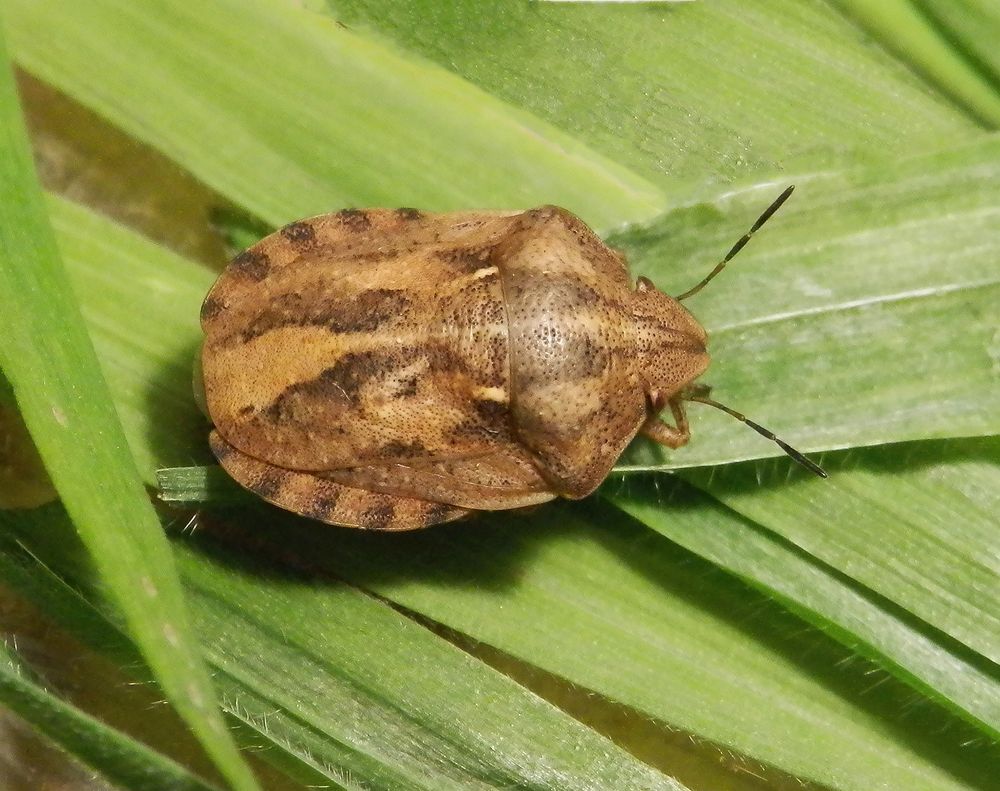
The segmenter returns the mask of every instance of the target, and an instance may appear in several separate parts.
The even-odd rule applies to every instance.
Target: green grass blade
[[[14,87],[0,39],[0,304],[3,308],[4,342],[0,346],[0,363],[48,471],[106,585],[167,694],[236,788],[253,789],[255,784],[224,729],[207,675],[190,640],[178,583],[172,571],[169,552],[139,478],[72,291],[65,276],[34,173]]]
[[[988,775],[990,753],[939,710],[915,703],[912,696],[850,655],[830,647],[770,604],[598,505],[592,521],[577,507],[515,525],[495,522],[393,537],[324,529],[283,516],[263,518],[221,530],[231,546],[209,554],[181,552],[184,575],[199,590],[212,579],[206,598],[194,594],[192,603],[228,709],[262,737],[336,779],[336,767],[348,766],[360,777],[392,768],[374,742],[357,751],[368,717],[342,718],[360,704],[339,698],[345,676],[376,678],[361,686],[381,712],[378,696],[398,681],[405,690],[386,696],[392,710],[415,705],[408,672],[431,673],[441,662],[420,663],[418,650],[407,654],[406,668],[378,665],[378,656],[396,642],[409,646],[407,635],[371,633],[385,619],[365,607],[352,616],[342,588],[322,576],[325,568],[345,573],[387,595],[464,630],[675,725],[690,727],[759,758],[838,788],[868,788],[895,783],[922,788],[975,788]],[[31,535],[68,552],[52,514],[33,513]],[[248,542],[268,565],[245,565],[236,546]],[[323,636],[332,612],[337,636]],[[313,634],[323,638],[299,652]],[[453,667],[454,685],[466,682]]]
[[[746,517],[742,517],[676,480],[650,476],[638,476],[607,484],[604,492],[616,505],[674,541],[753,584],[850,648],[889,668],[896,675],[973,723],[991,739],[1000,738],[1000,676],[991,662],[940,634],[941,625],[935,628],[861,585],[851,584],[837,568],[851,568],[847,564],[829,565],[815,559]],[[892,501],[895,485],[889,480],[890,491],[871,488],[862,501],[881,511],[881,504]],[[930,467],[939,474],[960,473],[963,465],[942,462]],[[773,527],[778,520],[772,510],[755,509],[763,525]],[[978,611],[963,600],[953,618],[966,618]],[[837,479],[850,472],[838,459],[830,466]],[[886,519],[884,524],[890,543],[899,523]],[[924,556],[932,566],[946,559],[931,551]],[[978,563],[958,564],[964,572],[981,570]],[[919,477],[905,470],[898,473],[903,480]],[[697,471],[691,471],[696,482],[707,479]],[[989,639],[989,629],[980,631],[978,639]],[[870,456],[882,450],[860,452],[858,457]],[[993,613],[986,613],[986,622],[993,620]],[[859,559],[867,567],[869,558]],[[813,504],[819,512],[823,503]]]
[[[596,790],[614,787],[682,791],[684,787],[646,766],[578,722],[384,604],[332,578],[259,564],[233,548],[225,551],[204,543],[178,547],[178,562],[190,596],[195,625],[207,657],[216,672],[224,706],[245,725],[241,733],[255,744],[286,755],[279,763],[299,762],[295,773],[339,787],[443,790],[501,788]],[[60,509],[47,507],[8,521],[7,530],[32,542],[53,568],[72,567],[73,542]],[[59,602],[69,591],[21,574],[14,579],[33,588],[25,593],[48,598],[48,609],[58,609],[68,627],[88,630],[84,636],[96,646],[121,643],[110,623],[95,626],[93,612],[80,611],[79,602]],[[0,555],[0,570],[15,562],[9,546]]]
[[[211,280],[211,274],[100,220],[84,210],[60,201],[52,205],[58,227],[66,231],[63,238],[68,259],[73,262],[79,290],[88,305],[90,292],[95,291],[94,298],[107,301],[94,305],[93,316],[104,315],[103,323],[107,324],[109,311],[121,328],[115,331],[119,341],[106,347],[108,354],[106,364],[121,371],[123,390],[134,365],[129,359],[149,353],[159,360],[163,353],[157,350],[165,343],[170,350],[163,358],[178,361],[175,375],[155,377],[163,387],[157,398],[164,403],[176,402],[178,411],[183,412],[188,390],[188,378],[185,366],[197,336],[193,318],[178,319],[178,314],[193,315],[203,290]],[[175,282],[180,292],[176,299],[188,299],[191,304],[188,310],[168,299],[163,303],[170,309],[160,317],[155,302],[137,302],[130,289],[136,286],[141,293],[152,291],[145,284],[155,282]],[[82,257],[72,253],[77,246],[86,249],[89,234],[103,239],[105,247],[99,259],[107,268],[98,288],[89,285],[96,274]],[[142,338],[141,327],[132,325],[140,315],[144,323],[150,315],[158,315],[155,325],[170,328],[159,337],[146,338],[142,343],[150,347],[150,352],[126,344],[124,340]],[[976,694],[976,678],[971,676],[965,681],[951,679],[959,688],[938,690],[941,696],[959,698],[958,705],[976,709],[968,698]],[[934,678],[935,668],[948,658],[940,653],[909,671],[925,680]],[[189,419],[179,421],[183,425],[191,425],[191,432],[203,425],[188,402]],[[129,283],[122,287],[114,284],[126,282],[112,273],[119,267],[129,274]],[[785,235],[773,234],[755,242],[759,246],[766,242],[780,242]],[[823,210],[815,213],[815,221],[819,226],[830,218]],[[117,305],[128,304],[133,308],[124,312],[113,308]],[[845,277],[840,287],[854,286],[850,277]],[[979,709],[976,716],[987,719],[990,712]],[[151,458],[157,455],[157,447],[145,450]],[[896,280],[907,278],[905,273],[891,273]],[[687,237],[678,230],[682,250]],[[852,630],[848,619],[843,618],[845,629]],[[148,436],[141,432],[137,438],[140,443]],[[180,446],[169,452],[182,455]],[[885,646],[882,650],[890,655],[892,646]],[[795,258],[795,250],[782,253]],[[735,218],[727,217],[729,224],[736,224]],[[747,274],[738,270],[726,275]],[[195,336],[188,338],[184,332],[193,332]],[[922,267],[914,271],[926,275]],[[131,411],[123,405],[123,415]],[[802,606],[814,605],[807,599]],[[156,293],[165,291],[161,284]],[[895,649],[905,650],[905,643]],[[682,211],[681,217],[691,217]]]
[[[996,432],[1000,408],[990,372],[980,361],[991,352],[997,271],[989,226],[999,209],[991,190],[1000,144],[991,138],[980,144],[909,161],[895,167],[829,178],[814,187],[812,183],[713,287],[698,295],[698,312],[713,333],[714,364],[705,378],[716,385],[716,395],[805,449]],[[154,466],[185,465],[206,458],[200,438],[205,426],[188,399],[188,370],[198,342],[197,306],[212,280],[212,274],[114,227],[90,213],[60,201],[54,218],[87,315],[95,322],[108,376],[125,397],[120,409],[150,482]],[[705,272],[705,250],[722,249],[741,232],[761,202],[762,189],[719,208],[700,204],[665,217],[657,227],[615,237],[636,259],[636,270],[654,276],[668,290],[680,291]],[[722,415],[692,405],[693,439],[688,447],[670,454],[648,443],[635,443],[622,468],[677,467],[780,454],[776,447]],[[879,246],[859,256],[856,240],[879,236]],[[145,321],[149,310],[159,316],[162,324]],[[795,404],[789,405],[789,387],[795,387]]]
[[[329,571],[485,643],[643,713],[798,776],[838,788],[911,787],[934,788],[975,787],[987,777],[995,754],[983,744],[983,736],[927,702],[913,710],[915,693],[814,632],[764,599],[609,507],[591,502],[575,507],[549,506],[530,519],[480,518],[476,522],[395,537],[326,529],[271,512],[257,519],[243,516],[265,556],[281,551],[287,561]],[[938,727],[948,735],[929,736]]]
[[[993,228],[1000,213],[996,192],[998,141],[991,136],[976,145],[905,160],[891,166],[807,181],[795,200],[809,195],[809,206],[790,204],[724,277],[738,288],[738,301],[725,292],[723,277],[696,299],[720,351],[706,379],[717,385],[715,397],[744,411],[798,446],[821,434],[834,446],[876,443],[880,434],[909,420],[913,437],[996,433],[1000,406],[990,361],[995,358],[1000,250],[995,250]],[[840,468],[828,487],[794,477],[796,484],[761,486],[762,479],[783,484],[787,464],[737,473],[739,483],[725,484],[728,473],[706,473],[694,478],[717,497],[880,594],[996,662],[997,568],[988,568],[990,509],[976,506],[944,483],[932,456],[940,446],[892,448],[859,456],[874,465],[872,472]],[[706,236],[722,251],[746,223],[727,209],[721,232],[712,206],[698,205],[630,238],[643,270],[679,291],[700,277]],[[716,431],[729,434],[728,449],[751,445],[776,454],[777,448],[722,416],[693,407],[692,447],[671,454],[641,443],[633,448],[632,463],[728,460],[738,456],[699,451]],[[655,260],[668,246],[681,263],[676,272]],[[851,435],[832,440],[841,420],[852,420]],[[809,250],[800,223],[807,224],[819,246]],[[794,340],[811,337],[818,342],[799,349]],[[745,198],[740,203],[744,217],[754,215]],[[883,473],[889,458],[906,454]],[[845,307],[838,322],[831,319],[838,306]],[[946,469],[960,469],[946,456]]]
[[[880,0],[876,3],[859,0],[837,0],[840,6],[874,34],[879,40],[925,75],[938,87],[972,112],[991,128],[1000,127],[1000,94],[995,83],[989,81],[953,47],[952,42],[942,36],[919,10],[922,0]]]
[[[195,306],[199,305],[215,276],[211,271],[141,237],[76,204],[50,196],[48,206],[71,281],[80,297],[83,315],[94,331],[94,341],[106,380],[117,399],[116,405],[132,452],[146,483],[154,483],[154,471],[166,458],[188,463],[212,461],[204,441],[206,421],[193,405],[191,386],[192,367],[201,331]],[[156,314],[145,312],[156,304]]]
[[[0,436],[4,437],[0,453],[0,509],[30,508],[52,501],[57,495],[18,410],[12,394],[7,389],[7,384],[0,371]]]
[[[910,69],[826,3],[780,0],[662,4],[494,2],[486,14],[477,0],[392,0],[325,0],[329,15],[363,33],[371,30],[436,63],[511,104],[526,109],[667,189],[672,196],[689,185],[754,181],[782,171],[799,172],[906,155],[930,146],[967,139],[982,129],[964,110],[931,91]]]
[[[853,451],[831,460],[829,481],[814,481],[804,476],[790,476],[788,463],[744,465],[708,471],[692,471],[685,476],[735,510],[775,532],[797,546],[973,649],[1000,665],[1000,561],[995,553],[998,510],[983,496],[963,497],[963,486],[986,493],[1000,490],[1000,442],[989,439],[948,445],[925,443]],[[1000,710],[994,702],[996,721],[1000,725]]]
[[[804,647],[768,648],[769,635],[788,632],[780,617],[760,622],[752,638],[741,637],[741,620],[717,620],[746,593],[723,593],[721,602],[713,599],[712,586],[683,570],[692,560],[659,548],[652,569],[641,560],[652,551],[634,528],[609,522],[609,533],[625,531],[620,542],[574,522],[560,532],[557,525],[527,525],[509,535],[497,526],[485,545],[481,530],[443,534],[420,552],[430,566],[413,569],[410,544],[385,542],[372,549],[373,537],[341,536],[341,531],[320,531],[324,540],[336,543],[302,548],[300,556],[338,558],[358,576],[356,580],[456,628],[654,716],[806,777],[820,777],[838,787],[869,788],[910,764],[914,755],[884,732],[885,720],[893,721],[896,704],[883,702],[874,712],[849,701],[869,685],[860,679],[848,694],[817,666],[799,667],[794,655]],[[86,305],[99,289],[108,303],[102,322],[124,340],[138,318],[157,326],[162,314],[145,284],[152,278],[189,292],[192,315],[212,274],[92,215],[84,222],[85,211],[56,200],[51,207],[58,228],[74,229],[60,237]],[[164,334],[142,342],[153,347],[149,352],[108,338],[106,367],[120,371],[125,383],[134,357],[168,348],[167,359],[187,360],[195,339],[184,336],[183,325],[163,312]],[[128,279],[110,276],[93,289],[87,265],[72,251],[84,241],[73,234],[95,233],[119,253],[103,255],[102,262],[128,273]],[[157,377],[161,399],[182,402],[188,397],[188,375],[178,362],[177,374]],[[541,583],[511,587],[490,582],[492,576],[504,580],[504,559],[524,556],[517,564]],[[934,760],[951,761],[931,749],[911,778],[916,785],[943,784]],[[566,609],[566,602],[594,601],[593,581],[602,577],[614,583],[601,588],[601,617]],[[811,732],[805,724],[811,721],[839,723],[832,729],[855,734],[850,744]],[[788,704],[780,729],[776,732],[768,701],[783,695]],[[576,649],[582,639],[576,629],[581,618],[587,618],[586,644],[598,646],[584,656]],[[755,689],[746,699],[719,697],[718,688]],[[400,567],[412,569],[395,581],[380,579],[378,571]],[[607,629],[632,608],[636,611],[624,630]],[[823,650],[831,664],[842,658],[830,649]],[[688,583],[700,604],[681,593]],[[665,591],[663,585],[680,574],[681,582]],[[614,549],[601,553],[600,544],[612,539]],[[903,729],[911,740],[910,726],[896,724],[889,730]],[[150,439],[142,432],[132,440],[140,444]],[[875,745],[858,754],[855,743]],[[548,578],[561,592],[548,594]],[[546,522],[563,519],[546,510]],[[446,557],[448,565],[434,572],[433,567]],[[484,565],[491,556],[500,569]],[[544,534],[526,543],[533,530]],[[703,697],[717,702],[707,709]],[[348,553],[351,541],[363,542]],[[538,619],[551,609],[553,618]],[[776,678],[774,662],[783,668]]]
[[[938,28],[939,33],[968,60],[973,68],[977,68],[996,90],[1000,83],[1000,53],[995,43],[1000,39],[1000,6],[993,0],[916,0],[916,7],[926,15],[931,24]]]
[[[17,1],[13,28],[21,61],[271,223],[345,203],[500,204],[537,194],[569,204],[603,227],[666,204],[645,180],[673,188],[696,181],[773,181],[781,166],[805,174],[966,140],[976,131],[968,116],[824,4],[764,1],[751,8],[702,3],[675,8],[505,7],[506,16],[413,2],[393,10],[364,3],[380,30],[485,89],[482,93],[383,43],[365,41],[363,28],[346,32],[279,1],[212,5],[196,14],[177,1],[142,10],[106,0],[66,16],[51,2]],[[842,787],[987,787],[996,754],[974,743],[993,723],[991,668],[919,619],[914,610],[986,652],[992,645],[969,618],[971,586],[936,602],[924,579],[888,575],[886,599],[844,574],[867,549],[834,536],[851,530],[861,497],[893,518],[913,521],[935,564],[950,558],[969,565],[981,522],[961,532],[954,551],[937,521],[965,517],[960,497],[975,498],[975,512],[988,513],[990,476],[954,457],[933,465],[942,501],[922,515],[893,502],[912,482],[882,488],[879,479],[920,471],[916,456],[899,467],[842,471],[833,493],[852,496],[851,510],[821,500],[829,519],[804,534],[788,523],[813,495],[784,508],[781,493],[804,489],[780,464],[765,497],[740,469],[721,497],[841,565],[829,566],[774,535],[757,532],[788,550],[758,572],[736,563],[737,542],[717,559],[845,642],[889,664],[893,672],[982,725],[978,734],[934,707],[913,706],[914,694],[864,664],[831,671],[851,655],[814,634],[791,635],[801,624],[601,505],[546,509],[522,530],[554,531],[522,540],[516,524],[500,522],[390,541],[334,532],[304,536],[300,556],[330,558],[336,570],[439,620],[645,712],[807,777]],[[997,400],[989,378],[995,351],[995,142],[983,139],[973,153],[959,149],[869,171],[813,177],[728,273],[691,304],[715,332],[713,380],[735,405],[797,444],[800,434],[816,449],[912,438],[996,432]],[[188,404],[187,364],[198,332],[189,325],[209,275],[105,224],[55,209],[56,217],[83,230],[62,240],[69,259],[76,247],[109,248],[114,273],[99,281],[96,265],[73,267],[130,435],[148,481],[154,465],[202,460],[204,427]],[[772,195],[753,190],[723,198],[711,187],[669,190],[679,204],[634,244],[639,265],[678,291],[701,277]],[[682,465],[772,455],[776,449],[724,418],[699,414],[692,448],[639,462]],[[142,301],[166,286],[176,336],[164,341],[140,326],[158,315]],[[750,523],[717,505],[702,523],[667,504],[661,517],[684,527]],[[268,699],[289,693],[273,684],[256,695],[245,727],[267,730]],[[501,167],[469,168],[485,152],[502,151],[516,180],[504,181]],[[388,100],[360,102],[329,82],[331,62],[355,93]],[[504,122],[456,132],[474,108]],[[399,87],[416,74],[428,88],[413,96]],[[919,351],[927,356],[927,382],[913,376]],[[223,690],[239,690],[235,672],[219,676]],[[369,153],[376,143],[387,158],[374,167]],[[38,40],[37,29],[55,30],[54,44]],[[290,722],[301,704],[287,697]],[[857,564],[866,580],[878,565]],[[642,175],[639,180],[595,152]],[[322,715],[301,703],[306,720]],[[817,376],[800,390],[803,371]],[[335,114],[350,107],[352,124]]]
[[[959,556],[925,552],[926,566],[912,572],[911,585],[934,583],[938,566],[945,566],[948,578],[963,578],[951,593],[954,610],[927,623],[860,585],[851,585],[837,569],[796,549],[749,519],[739,517],[708,497],[695,495],[675,478],[663,479],[651,474],[608,482],[603,493],[617,506],[675,542],[750,582],[847,646],[892,670],[894,674],[970,721],[992,739],[1000,739],[1000,677],[987,659],[939,634],[953,622],[968,623],[979,617],[988,628],[970,632],[972,646],[984,642],[988,650],[994,631],[995,610],[989,609],[996,586],[980,557],[988,558],[989,541],[982,509],[968,509],[976,518],[961,527],[972,538]],[[918,486],[926,480],[956,480],[973,469],[974,474],[964,477],[972,491],[1000,491],[995,468],[976,459],[975,448],[991,449],[997,442],[968,440],[954,446],[972,451],[969,460],[932,445],[859,452],[848,459],[837,456],[829,466],[838,478],[876,457],[894,453],[913,461],[914,451],[929,460],[942,456],[947,459],[915,472],[901,469],[896,489],[908,482]],[[218,466],[160,469],[157,475],[162,500],[191,508],[254,507],[255,498],[232,481]],[[926,518],[897,527],[898,522],[889,522],[888,554],[892,554],[896,534],[954,527],[956,520],[943,524]],[[894,492],[871,488],[858,502],[899,501]],[[837,558],[845,568],[854,562],[869,570],[878,563],[867,557]],[[771,509],[759,508],[755,514],[765,526],[775,524],[774,502]],[[717,476],[696,470],[686,475],[703,485]],[[949,492],[938,485],[933,492],[941,502],[956,502]],[[918,557],[902,554],[907,547],[897,547],[897,556]],[[777,476],[769,473],[757,486]],[[875,589],[892,589],[892,585],[875,585]],[[823,512],[823,504],[815,502],[816,511]]]
[[[137,137],[168,154],[213,188],[274,225],[348,205],[412,205],[432,209],[561,203],[605,227],[652,214],[664,204],[662,194],[645,180],[593,152],[568,135],[498,101],[439,68],[414,61],[283,0],[221,0],[196,6],[182,0],[139,5],[118,0],[95,0],[67,15],[60,0],[17,0],[10,4],[10,28],[19,63]],[[45,44],[35,34],[46,29]]]
[[[72,755],[98,772],[108,780],[132,791],[160,791],[165,788],[181,791],[209,791],[212,787],[192,775],[182,767],[122,733],[107,726],[63,701],[31,678],[24,665],[8,646],[0,645],[0,703],[39,730]]]
[[[209,466],[161,468],[156,471],[156,482],[159,498],[163,501],[179,507],[195,507],[205,505],[215,508],[225,508],[233,506],[252,506],[259,503],[257,496],[241,487],[217,464]]]
[[[802,179],[791,200],[719,278],[685,304],[708,328],[713,363],[701,380],[713,385],[714,398],[744,413],[802,450],[861,446],[901,440],[1000,433],[1000,393],[992,367],[998,358],[995,337],[1000,297],[1000,239],[995,232],[1000,213],[1000,138],[990,135],[975,144],[910,158],[888,165]],[[700,280],[778,192],[780,183],[678,209],[651,226],[615,235],[610,242],[629,251],[638,273],[646,274],[669,293],[680,293]],[[691,404],[692,440],[688,447],[672,452],[646,442],[635,443],[621,468],[695,466],[780,454],[780,449],[714,409]]]
[[[201,633],[214,635],[208,653],[219,670],[257,692],[270,707],[276,707],[313,729],[327,734],[338,762],[354,777],[366,773],[375,787],[440,789],[478,787],[529,787],[541,789],[603,789],[611,787],[673,789],[681,787],[648,769],[575,721],[382,604],[332,581],[261,579],[268,566],[234,570],[189,553],[183,556],[185,578],[196,592]],[[363,709],[351,701],[366,692],[368,700]],[[370,755],[351,755],[368,742]],[[383,768],[370,767],[374,757]]]

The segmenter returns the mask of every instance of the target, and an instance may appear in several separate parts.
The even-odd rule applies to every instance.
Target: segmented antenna
[[[747,233],[736,242],[727,254],[704,279],[692,288],[674,299],[681,301],[697,293],[725,268],[727,264],[750,240],[753,236],[763,225],[780,207],[792,193],[795,185],[790,185],[781,194],[760,216]]]
[[[798,463],[815,474],[823,478],[828,478],[828,474],[818,465],[812,461],[799,451],[789,445],[765,428],[738,412],[702,394],[696,392],[685,396],[685,400],[694,401],[712,406],[723,411],[747,425],[761,435],[774,442],[789,456]]]

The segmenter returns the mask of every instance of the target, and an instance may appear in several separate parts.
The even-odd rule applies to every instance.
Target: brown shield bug
[[[705,330],[681,304],[713,279],[792,192],[789,186],[701,283],[674,299],[641,276],[633,285],[625,260],[572,214],[553,205],[521,212],[484,211],[432,214],[410,209],[345,210],[290,224],[235,257],[211,289],[200,311],[205,337],[201,357],[204,403],[214,426],[209,442],[220,463],[237,482],[278,506],[326,522],[369,529],[406,530],[452,520],[474,511],[520,508],[561,497],[580,498],[595,490],[636,433],[675,449],[690,438],[683,402],[696,401],[722,409],[780,445],[794,459],[821,476],[823,470],[768,431],[708,397],[707,389],[693,383],[709,366]],[[658,418],[664,408],[674,416],[672,427]]]

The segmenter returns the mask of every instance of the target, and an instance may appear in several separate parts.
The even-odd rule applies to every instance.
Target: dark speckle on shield
[[[303,510],[303,515],[307,517],[324,521],[332,519],[339,496],[340,488],[335,486],[331,486],[326,490],[324,494],[316,496],[313,500],[311,500]]]
[[[282,487],[282,475],[281,470],[267,469],[250,488],[254,492],[266,500],[274,499]]]
[[[391,523],[395,512],[395,507],[391,501],[387,501],[366,510],[361,516],[360,520],[360,526],[367,529],[377,530],[384,529]]]
[[[271,264],[268,256],[264,253],[251,249],[243,252],[234,258],[230,266],[237,274],[259,282],[268,276]]]
[[[437,524],[453,513],[455,507],[445,503],[438,502],[429,506],[424,516],[423,522],[424,526],[429,526]]]
[[[384,289],[372,289],[358,294],[331,297],[324,300],[304,300],[301,294],[293,293],[277,297],[249,323],[239,336],[242,341],[247,342],[274,330],[294,326],[320,326],[328,328],[332,332],[370,332],[385,324],[400,320],[411,301],[402,290]]]
[[[213,297],[209,297],[204,300],[201,308],[200,317],[202,321],[209,321],[220,313],[224,308],[223,302]]]
[[[344,209],[336,213],[337,218],[349,229],[358,232],[365,231],[371,227],[371,219],[366,211],[357,209]]]
[[[302,221],[290,223],[280,230],[281,235],[296,247],[307,248],[315,244],[316,238],[315,231],[311,223]]]

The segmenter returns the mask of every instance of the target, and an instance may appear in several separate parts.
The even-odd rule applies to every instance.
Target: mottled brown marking
[[[483,440],[496,439],[507,439],[509,433],[504,425],[490,425],[477,418],[463,421],[455,425],[453,431],[456,440],[475,438]]]
[[[492,426],[503,421],[507,418],[509,409],[507,403],[488,399],[472,400],[472,406],[476,413],[482,420]]]
[[[580,377],[597,377],[604,373],[610,365],[611,352],[607,347],[588,335],[571,352]]]
[[[485,386],[502,386],[506,384],[507,373],[504,366],[506,359],[506,342],[504,337],[491,336],[483,345],[488,352],[481,359],[481,367],[473,368],[466,357],[457,349],[446,342],[438,341],[426,343],[423,349],[427,359],[429,372],[444,375],[457,375]]]
[[[428,368],[431,372],[469,375],[470,371],[467,362],[454,346],[444,341],[435,341],[427,344],[424,349],[428,363]]]
[[[332,520],[339,497],[339,489],[335,487],[329,487],[329,491],[311,500],[302,515],[307,517],[324,521]]]
[[[282,471],[272,468],[262,473],[258,479],[250,486],[251,490],[267,501],[273,499],[280,493],[283,484],[282,475]]]
[[[339,360],[334,367],[324,370],[324,375],[329,381],[334,382],[351,400],[356,400],[362,387],[368,380],[379,372],[381,368],[382,355],[378,353],[367,352],[365,353],[354,353],[346,355]]]
[[[211,449],[216,458],[220,463],[224,463],[229,456],[233,453],[235,449],[225,441],[220,438],[213,432],[210,438],[215,440],[211,442]]]
[[[294,404],[300,397],[337,404],[358,406],[362,389],[374,378],[383,372],[393,361],[405,359],[406,351],[387,355],[381,351],[348,353],[340,358],[335,365],[325,369],[315,378],[290,385],[263,411],[268,418],[276,422],[296,419]],[[409,355],[418,353],[410,350]]]
[[[411,458],[426,454],[427,449],[418,439],[410,442],[394,441],[380,446],[376,455],[381,458]]]
[[[437,254],[440,259],[445,262],[458,273],[467,274],[473,273],[491,265],[491,258],[494,250],[493,246],[470,248],[462,246],[439,250]]]
[[[483,370],[479,372],[479,380],[484,386],[503,387],[507,382],[508,372],[506,367],[507,357],[507,337],[492,335],[485,343],[487,353],[485,360],[489,365]]]
[[[422,212],[414,208],[406,207],[402,207],[396,210],[396,215],[402,220],[410,222],[420,220],[423,216]]]
[[[370,229],[372,224],[371,220],[367,212],[363,210],[352,208],[337,211],[336,216],[347,229],[356,232],[361,232]]]
[[[283,469],[251,457],[228,445],[215,430],[210,433],[210,442],[220,459],[225,459],[223,467],[239,484],[252,491],[258,491],[267,495],[270,502],[299,514],[328,523],[357,527],[383,525],[382,530],[411,530],[425,527],[426,513],[434,504],[426,499],[388,494],[377,494],[366,488],[332,481],[299,471]],[[451,521],[467,513],[466,509],[453,506],[440,514],[438,521]],[[226,452],[220,451],[223,446],[229,447]]]
[[[294,292],[277,296],[246,327],[239,337],[244,343],[277,329],[292,327],[324,327],[333,332],[372,332],[383,324],[399,318],[410,303],[409,297],[400,290],[384,289],[372,289],[358,294],[333,296],[325,300],[306,300],[302,294]]]
[[[303,400],[317,400],[335,404],[345,404],[356,399],[362,382],[361,371],[366,364],[358,360],[345,357],[334,366],[323,371],[313,379],[290,385],[269,405],[262,412],[270,420],[277,423],[295,420],[298,416],[295,406]]]
[[[271,265],[269,257],[264,253],[251,248],[237,255],[230,264],[230,269],[237,274],[257,282],[264,280],[269,273]]]
[[[316,241],[316,233],[311,223],[304,221],[299,221],[288,224],[280,230],[280,234],[295,246],[302,248],[309,248],[315,245]]]
[[[423,526],[428,527],[439,523],[449,516],[451,516],[455,510],[454,506],[444,503],[438,502],[432,504],[426,511],[423,521]]]
[[[202,322],[208,321],[219,315],[224,309],[224,305],[222,301],[211,297],[207,297],[202,304],[200,312],[200,318]]]
[[[401,291],[388,289],[373,289],[361,293],[356,296],[350,309],[329,317],[328,325],[331,330],[338,332],[366,332],[375,330],[386,321],[399,316],[410,304],[410,298]]]
[[[405,398],[415,395],[418,391],[418,377],[414,375],[406,378],[400,381],[398,386],[392,394],[394,398]]]
[[[251,415],[255,410],[252,405],[247,405],[240,408],[237,413],[241,417],[245,417]]]
[[[355,262],[377,262],[398,257],[400,255],[400,251],[394,248],[380,248],[376,250],[368,250],[350,251],[350,248],[345,247],[344,254],[345,260],[349,260]]]
[[[362,528],[374,530],[379,530],[386,529],[392,522],[395,512],[395,508],[392,502],[388,501],[372,507],[367,510],[362,514],[360,522]]]

